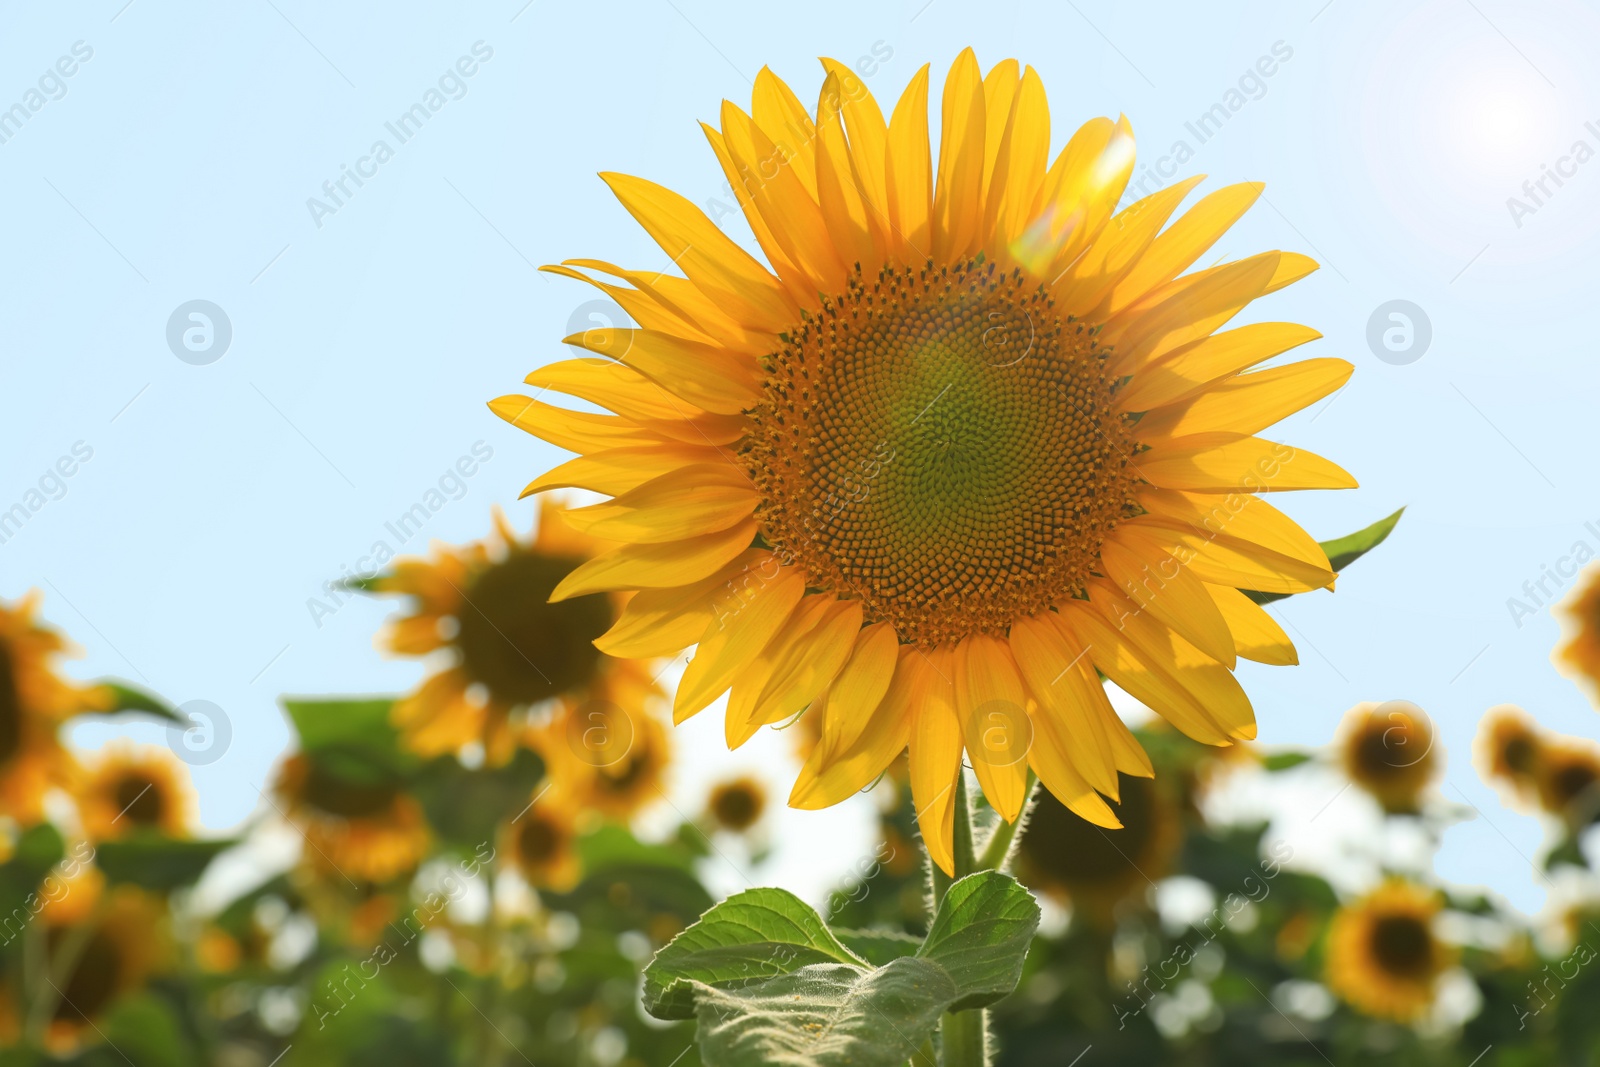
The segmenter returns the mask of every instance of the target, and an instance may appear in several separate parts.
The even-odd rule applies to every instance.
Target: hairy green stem
[[[971,1010],[963,1012],[946,1013],[941,1020],[940,1030],[942,1067],[984,1067],[987,1063],[986,1010]],[[953,845],[954,872],[950,878],[944,878],[938,866],[934,865],[934,889],[936,906],[942,902],[950,884],[980,869],[974,851],[972,817],[963,771],[956,776]]]
[[[1022,812],[1015,822],[998,821],[977,862],[977,870],[1004,870],[1013,843],[1023,831],[1038,788],[1038,780],[1031,768],[1027,775],[1026,798]]]

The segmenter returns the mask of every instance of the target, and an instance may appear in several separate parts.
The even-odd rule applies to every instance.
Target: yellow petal
[[[572,510],[566,520],[576,529],[598,538],[639,543],[674,542],[726,529],[744,522],[754,511],[760,499],[744,471],[726,462],[688,466],[670,471],[610,501]]]
[[[1109,299],[1115,285],[1132,271],[1179,203],[1204,177],[1197,175],[1174,184],[1136,202],[1117,214],[1097,236],[1093,244],[1055,283],[1052,290],[1064,312],[1095,321],[1104,321],[1110,316]]]
[[[780,661],[788,659],[796,648],[809,650],[809,637],[829,610],[838,601],[830,594],[805,596],[763,649],[734,674],[724,718],[725,738],[729,750],[740,748],[764,723],[754,717],[758,699]]]
[[[1099,794],[1080,773],[1072,758],[1070,743],[1061,733],[1061,724],[1045,714],[1036,717],[1036,735],[1027,759],[1045,787],[1068,809],[1093,824],[1110,829],[1119,829],[1123,825]]]
[[[1020,617],[1012,623],[1009,636],[1011,650],[1031,694],[1040,706],[1034,721],[1048,720],[1053,723],[1064,749],[1080,776],[1096,789],[1114,796],[1117,791],[1114,754],[1103,718],[1089,705],[1107,699],[1097,681],[1089,694],[1080,685],[1083,670],[1093,671],[1088,648],[1069,645],[1064,631],[1044,617]]]
[[[1031,720],[1027,713],[1027,691],[1007,643],[991,635],[979,634],[966,637],[956,647],[954,659],[954,688],[957,710],[972,766],[991,805],[1008,823],[1016,820],[1026,799],[1027,752],[1032,740]]]
[[[986,176],[984,233],[994,247],[1007,247],[1011,237],[1022,230],[1044,177],[1048,160],[1050,122],[1047,99],[1037,72],[1031,66],[1026,68],[1011,100],[1008,115],[998,117],[991,106],[986,123],[986,144],[990,134],[998,134],[999,138],[991,173]],[[999,93],[989,101],[997,106]]]
[[[777,280],[688,200],[666,188],[643,179],[615,173],[601,174],[621,203],[697,287],[714,302],[729,308],[736,317],[758,328],[775,334],[791,326],[798,317],[798,307],[787,297]]]
[[[1294,665],[1299,662],[1297,652],[1289,637],[1272,617],[1263,608],[1237,589],[1225,586],[1207,585],[1208,590],[1225,619],[1233,635],[1239,656],[1254,661],[1272,665]]]
[[[1354,369],[1352,363],[1335,357],[1300,361],[1284,366],[1229,378],[1207,388],[1188,401],[1152,411],[1139,421],[1137,432],[1145,440],[1159,436],[1177,436],[1208,432],[1257,433],[1332,393],[1346,384]]]
[[[1115,375],[1133,374],[1185,345],[1208,336],[1264,292],[1281,258],[1281,252],[1267,252],[1186,276],[1157,291],[1109,321],[1101,333],[1101,341],[1113,349],[1106,366]]]
[[[956,776],[961,773],[963,744],[960,724],[955,707],[951,678],[953,670],[951,651],[947,648],[911,654],[926,656],[928,669],[919,673],[917,691],[912,698],[917,717],[909,738],[909,773],[916,816],[928,854],[948,876],[954,873],[953,839]]]
[[[759,330],[734,318],[689,280],[657,271],[628,271],[604,261],[589,259],[568,259],[563,264],[603,272],[622,279],[675,315],[707,334],[709,339],[725,345],[730,351],[758,356],[770,351],[777,338],[775,333]],[[650,323],[638,318],[641,325],[652,328]],[[669,329],[665,332],[681,332]]]
[[[1148,526],[1130,522],[1119,525],[1101,548],[1102,572],[1130,599],[1213,658],[1231,669],[1237,665],[1237,655],[1227,623],[1206,590],[1205,584],[1166,549],[1171,538],[1156,538]]]
[[[1175,350],[1158,362],[1138,369],[1117,399],[1125,411],[1146,411],[1185,397],[1204,387],[1207,383],[1236,373],[1322,336],[1319,332],[1298,324],[1269,322],[1248,325],[1206,337]]]
[[[840,111],[842,92],[838,75],[829,73],[824,83],[818,105],[817,181],[819,203],[831,240],[845,263],[864,268],[883,261],[886,248],[874,239],[875,230],[869,218],[870,209],[864,197],[852,160]]]
[[[913,78],[894,109],[888,131],[885,176],[891,237],[902,258],[914,263],[924,260],[931,254],[930,221],[932,206],[932,182],[928,124],[928,66],[924,65]]]
[[[1230,494],[1226,496],[1198,495],[1146,488],[1138,493],[1139,502],[1151,515],[1187,526],[1206,540],[1224,540],[1247,552],[1265,549],[1303,564],[1322,578],[1317,588],[1331,581],[1333,576],[1325,553],[1320,544],[1291,518],[1261,498],[1247,493]]]
[[[885,171],[888,146],[887,127],[880,109],[860,77],[848,66],[824,57],[821,61],[827,74],[838,79],[840,94],[838,106],[846,125],[853,165],[871,222],[887,237],[889,202]]]
[[[708,412],[734,416],[755,405],[762,395],[755,365],[728,353],[722,348],[655,331],[624,328],[596,328],[564,338],[564,343],[576,345],[623,364],[648,377],[667,396],[674,395]],[[697,413],[668,405],[669,414],[657,417],[688,418]]]
[[[641,590],[629,598],[611,628],[593,643],[607,655],[623,658],[646,658],[674,654],[694,644],[713,621],[719,604],[725,604],[733,582],[747,572],[769,566],[770,552],[758,549],[747,549],[710,576],[685,585]]]
[[[992,221],[992,216],[988,214],[988,193],[992,177],[999,158],[1001,146],[1020,83],[1021,65],[1014,59],[1006,59],[992,67],[983,79],[984,113],[984,156],[982,201],[986,220]],[[980,234],[988,234],[990,229],[980,229]]]
[[[815,178],[815,153],[816,129],[809,114],[790,87],[764,65],[757,75],[753,88],[751,115],[756,125],[784,158],[812,199],[816,199],[818,190]]]
[[[685,585],[704,579],[730,562],[748,548],[758,531],[756,521],[749,520],[717,533],[699,536],[683,541],[658,544],[627,544],[587,560],[567,575],[551,594],[551,601],[555,602],[592,592],[628,589],[643,589]]]
[[[897,660],[882,661],[885,624],[879,623],[862,630],[855,639],[851,662],[858,656],[867,656],[871,662],[855,673],[865,680],[893,676],[877,700],[869,705],[874,689],[855,684],[836,701],[827,689],[813,703],[807,714],[823,716],[822,736],[798,776],[788,803],[794,807],[813,811],[839,803],[875,780],[906,747],[915,718],[911,702],[923,660],[908,647],[895,648]],[[889,645],[896,645],[890,630]]]
[[[645,290],[610,284],[591,277],[569,265],[547,265],[538,268],[542,271],[582,281],[599,289],[619,305],[628,316],[643,327],[701,341],[717,340],[690,318]],[[605,326],[615,326],[619,323],[605,322]]]
[[[615,416],[571,411],[542,403],[525,396],[512,394],[497,398],[488,404],[492,412],[512,425],[561,448],[580,453],[649,443],[650,437],[633,422]]]
[[[776,663],[757,700],[753,718],[762,723],[776,722],[810,705],[841,671],[855,646],[855,640],[862,627],[863,611],[859,601],[848,600],[833,603],[804,641],[795,643]]]
[[[772,578],[756,573],[731,595],[724,609],[716,612],[683,676],[674,701],[674,721],[680,723],[707,706],[729,688],[736,673],[761,652],[794,610],[805,591],[805,575],[795,567],[780,567]]]
[[[1107,308],[1108,313],[1114,314],[1175,278],[1209,249],[1253,204],[1264,188],[1263,183],[1242,183],[1218,190],[1206,196],[1156,239],[1134,269],[1116,285]]]
[[[722,459],[722,454],[712,447],[701,448],[665,442],[647,446],[608,449],[576,457],[561,464],[537,478],[522,491],[522,497],[557,488],[580,488],[608,496],[620,495],[672,470],[694,464],[713,463]]]
[[[1160,488],[1212,493],[1270,492],[1313,489],[1341,489],[1358,487],[1355,479],[1335,463],[1307,450],[1240,434],[1206,433],[1159,441],[1137,459],[1137,470],[1149,483]]]
[[[608,409],[635,422],[641,419],[675,419],[700,415],[702,411],[637,371],[612,360],[598,357],[585,357],[549,364],[529,374],[524,380],[525,384],[575,397]]]
[[[975,252],[983,211],[982,193],[984,180],[986,103],[982,78],[974,52],[969,46],[956,59],[944,84],[939,168],[933,208],[933,256],[941,262],[949,262]]]

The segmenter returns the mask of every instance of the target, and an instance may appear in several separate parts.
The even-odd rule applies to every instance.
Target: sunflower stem
[[[943,1067],[984,1067],[987,1063],[987,1012],[981,1009],[944,1014],[940,1026],[941,1059]],[[935,901],[936,907],[941,904],[950,884],[980,869],[974,852],[972,817],[963,770],[956,777],[954,805],[953,851],[954,869],[951,877],[944,877],[937,864],[933,864]]]
[[[992,832],[977,862],[977,869],[1006,871],[1013,849],[1025,831],[1028,819],[1037,798],[1039,786],[1037,777],[1031,769],[1027,773],[1026,799],[1022,812],[1016,821],[1009,823],[1000,819]]]

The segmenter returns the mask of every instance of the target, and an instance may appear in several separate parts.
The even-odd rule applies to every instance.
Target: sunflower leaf
[[[986,870],[956,882],[948,890],[925,941],[861,931],[831,932],[813,910],[783,890],[759,889],[739,894],[714,908],[660,952],[645,972],[646,1009],[659,1018],[696,1018],[701,1060],[708,1067],[748,1067],[776,1063],[826,1067],[900,1067],[922,1047],[946,1012],[983,1007],[1003,998],[1016,986],[1040,913],[1030,893],[1008,875]]]
[[[854,953],[875,966],[885,966],[897,958],[914,955],[922,944],[921,939],[900,931],[870,929],[866,930],[844,929],[835,927],[834,932],[841,942]]]
[[[159,697],[117,680],[102,680],[98,684],[112,694],[112,705],[102,713],[110,715],[133,712],[141,712],[167,721],[190,726],[190,718],[174,708]]]
[[[153,834],[141,833],[124,840],[100,842],[95,853],[95,863],[112,883],[132,883],[148,889],[166,891],[193,884],[217,855],[239,842],[232,839],[208,840],[180,840]]]
[[[1329,560],[1331,569],[1337,573],[1383,542],[1394,530],[1405,510],[1404,507],[1360,530],[1344,536],[1320,543]],[[1268,593],[1252,590],[1241,590],[1245,595],[1258,604],[1264,604],[1283,599],[1292,594],[1278,593]]]

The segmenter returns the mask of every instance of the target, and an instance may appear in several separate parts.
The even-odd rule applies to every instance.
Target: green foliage
[[[1392,514],[1348,535],[1319,543],[1329,559],[1331,570],[1339,572],[1386,540],[1398,523],[1405,509],[1401,508]],[[1241,590],[1258,604],[1264,604],[1285,598],[1292,594],[1276,593],[1267,593],[1251,590]]]
[[[118,680],[103,680],[98,683],[112,694],[113,703],[104,714],[143,713],[172,723],[187,725],[189,718],[160,697]]]
[[[195,883],[215,857],[239,842],[230,839],[178,840],[147,832],[141,832],[122,840],[103,842],[96,848],[95,861],[111,883],[131,883],[150,890],[169,891]]]

